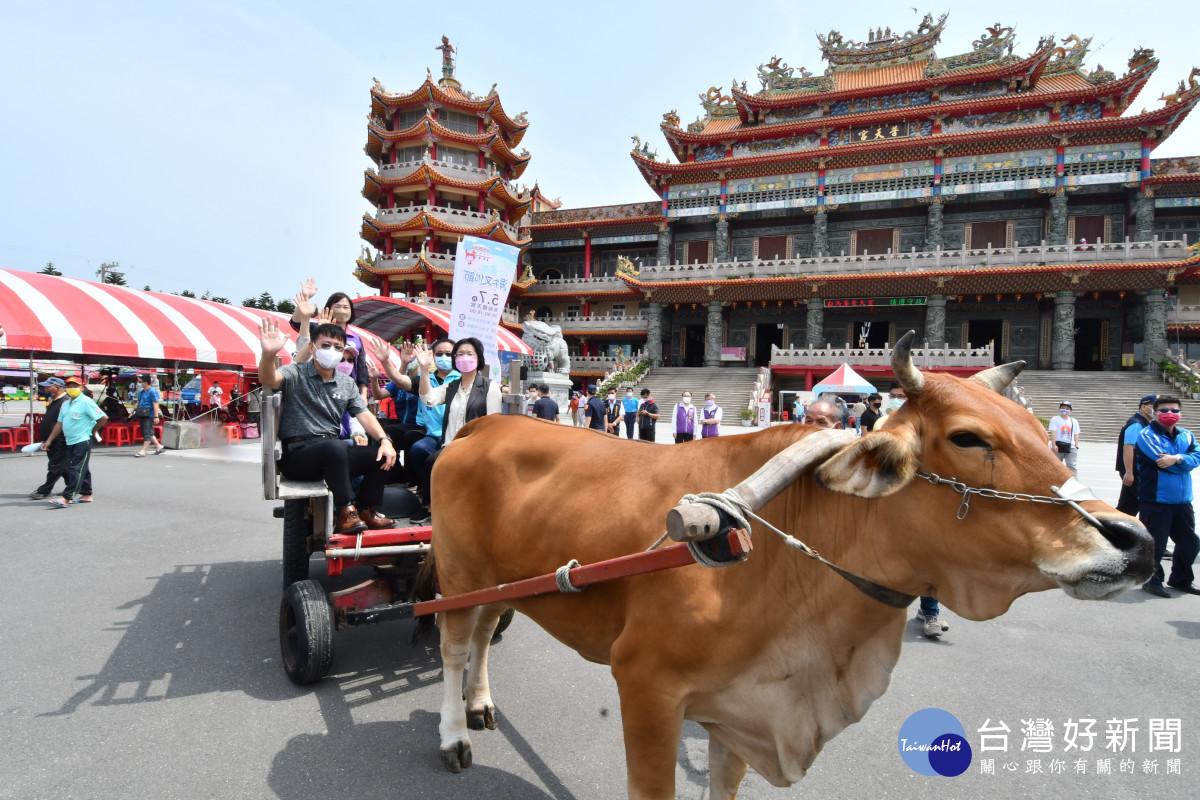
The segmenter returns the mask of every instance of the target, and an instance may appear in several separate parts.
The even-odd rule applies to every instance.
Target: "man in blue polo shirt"
[[[42,449],[47,451],[60,434],[65,438],[67,451],[65,487],[62,497],[50,501],[53,506],[63,508],[74,502],[88,503],[93,501],[90,468],[90,450],[94,435],[108,421],[108,417],[91,398],[83,394],[83,383],[80,377],[72,375],[64,379],[65,389],[68,399],[61,407],[58,419],[48,437],[42,444]]]
[[[1143,587],[1144,591],[1157,597],[1171,597],[1163,587],[1164,571],[1161,565],[1168,538],[1175,543],[1171,575],[1166,585],[1186,593],[1200,595],[1200,588],[1193,586],[1193,565],[1200,547],[1195,528],[1191,471],[1200,465],[1200,451],[1192,432],[1177,425],[1181,416],[1181,404],[1179,398],[1160,394],[1154,402],[1154,420],[1142,428],[1137,438],[1136,455],[1137,482],[1140,506],[1139,518],[1153,537],[1155,544],[1155,573]]]
[[[639,400],[635,396],[632,388],[627,388],[625,396],[622,402],[622,417],[625,423],[626,435],[628,439],[633,439],[635,427],[638,418],[637,413],[640,404]]]

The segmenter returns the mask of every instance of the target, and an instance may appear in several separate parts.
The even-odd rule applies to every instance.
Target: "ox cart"
[[[372,623],[413,618],[413,605],[407,599],[420,562],[429,548],[431,526],[400,527],[345,535],[335,534],[333,498],[323,481],[304,482],[285,479],[277,470],[282,451],[277,439],[278,415],[282,393],[263,388],[261,436],[264,499],[283,502],[273,512],[283,522],[282,565],[284,591],[279,613],[279,635],[284,671],[295,684],[304,685],[318,681],[328,673],[333,660],[333,632]],[[328,591],[323,584],[310,577],[311,556],[316,553],[323,553],[328,577],[338,577],[351,567],[372,567],[374,575],[345,589]],[[512,619],[511,611],[497,628],[501,632]]]

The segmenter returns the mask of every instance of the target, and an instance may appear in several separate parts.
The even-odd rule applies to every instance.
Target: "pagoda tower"
[[[428,70],[425,82],[409,93],[391,93],[376,79],[372,90],[365,152],[377,166],[365,171],[362,194],[376,209],[362,218],[361,235],[368,245],[357,262],[355,276],[385,297],[397,291],[412,296],[446,297],[452,284],[456,245],[461,236],[468,235],[525,248],[530,240],[519,231],[523,218],[535,207],[546,207],[536,186],[531,191],[514,185],[527,167],[531,155],[519,145],[528,127],[525,112],[512,116],[504,108],[494,86],[482,97],[464,89],[455,76],[454,49],[445,35],[437,48],[442,54],[441,78],[435,82]],[[513,284],[518,292],[531,281]]]

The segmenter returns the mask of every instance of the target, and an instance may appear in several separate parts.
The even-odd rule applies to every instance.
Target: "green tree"
[[[194,292],[186,289],[180,292],[179,291],[179,296],[190,298],[197,298]]]
[[[254,308],[259,308],[258,302],[258,298],[250,297],[243,300],[241,304],[243,307]]]
[[[207,298],[213,302],[222,303],[227,305],[231,305],[231,301],[227,297],[217,296],[212,296]]]
[[[43,274],[55,276],[62,276],[61,272],[57,270],[53,262],[47,262],[44,268],[38,272],[39,274]]]
[[[104,276],[104,283],[107,284],[121,286],[126,286],[128,285],[123,272],[115,271],[107,271]]]
[[[295,313],[295,304],[290,300],[283,299],[277,302],[275,308],[276,311],[289,314]]]

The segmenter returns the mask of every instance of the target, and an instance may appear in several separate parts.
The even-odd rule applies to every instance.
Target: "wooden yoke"
[[[816,431],[790,446],[773,457],[749,477],[732,489],[744,501],[751,511],[759,511],[804,472],[827,459],[856,440],[858,435],[851,431],[830,429]],[[705,503],[683,503],[667,513],[667,534],[674,540],[682,542],[707,540],[721,532],[722,522],[718,509]]]

